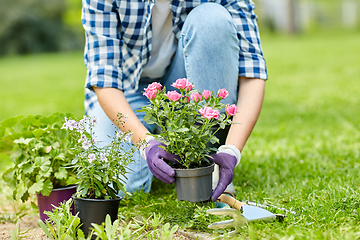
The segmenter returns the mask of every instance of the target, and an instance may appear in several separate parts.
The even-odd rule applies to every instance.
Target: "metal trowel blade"
[[[247,205],[243,205],[242,208],[243,212],[243,216],[250,222],[251,221],[271,221],[276,219],[276,215],[267,210],[258,207]]]

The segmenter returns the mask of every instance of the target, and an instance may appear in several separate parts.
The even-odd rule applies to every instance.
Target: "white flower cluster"
[[[83,150],[87,151],[89,150],[87,157],[89,162],[92,163],[97,157],[96,153],[91,152],[91,148],[98,143],[96,139],[93,135],[93,128],[98,124],[98,120],[94,117],[84,116],[81,120],[77,121],[65,117],[65,122],[62,127],[62,129],[73,131],[80,133],[80,137],[77,142],[80,143]],[[116,133],[116,138],[121,140],[121,142],[131,142],[134,133],[130,132],[125,134],[119,129]],[[98,152],[100,160],[107,162],[108,160],[105,150],[99,153]],[[86,130],[90,131],[90,133],[86,135]]]

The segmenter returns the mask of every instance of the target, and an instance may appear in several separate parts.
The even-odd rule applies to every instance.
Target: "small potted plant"
[[[63,128],[68,130],[70,135],[77,139],[74,149],[75,157],[72,162],[73,166],[78,178],[78,186],[76,192],[73,196],[75,207],[75,211],[78,215],[82,223],[81,229],[87,236],[92,223],[101,224],[105,221],[106,216],[108,213],[113,221],[117,219],[119,203],[121,199],[117,195],[119,191],[125,191],[124,186],[125,174],[129,172],[128,164],[133,161],[133,154],[136,149],[137,145],[132,145],[125,151],[125,144],[131,144],[132,132],[121,132],[119,129],[108,146],[100,147],[97,143],[94,128],[97,123],[96,118],[92,118],[85,116],[80,120],[68,119],[67,118]],[[119,113],[119,120],[122,117]]]
[[[62,128],[65,116],[70,116],[70,114],[56,113],[49,116],[38,115],[20,116],[9,118],[0,123],[0,150],[11,153],[11,158],[13,165],[3,174],[2,178],[9,186],[13,188],[13,196],[14,200],[20,199],[24,202],[28,200],[31,194],[36,194],[40,216],[43,221],[48,218],[43,212],[52,210],[53,206],[58,206],[60,202],[70,199],[76,188],[74,184],[75,180],[75,176],[72,172],[71,164],[74,154],[71,148],[74,141]]]
[[[155,82],[150,84],[145,90],[143,94],[149,99],[150,104],[143,107],[141,111],[145,112],[145,121],[150,124],[155,124],[160,127],[161,133],[157,135],[151,135],[157,140],[163,142],[166,146],[166,151],[175,154],[181,158],[176,164],[170,163],[175,169],[175,181],[178,200],[186,200],[194,202],[207,201],[211,197],[212,191],[212,174],[214,166],[209,159],[211,158],[210,154],[218,149],[211,146],[211,144],[219,143],[216,133],[232,123],[231,117],[235,115],[237,108],[235,104],[227,105],[221,103],[221,100],[227,97],[229,93],[226,89],[219,89],[216,95],[208,90],[205,90],[201,93],[195,89],[193,85],[185,78],[177,80],[171,85],[180,91],[168,91],[159,83]]]

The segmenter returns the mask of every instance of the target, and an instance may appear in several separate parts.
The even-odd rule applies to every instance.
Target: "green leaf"
[[[34,169],[34,165],[29,163],[27,164],[25,164],[21,167],[23,167],[23,170],[24,174],[32,173]]]
[[[39,225],[44,232],[46,234],[49,239],[54,240],[53,236],[52,235],[49,231],[47,227],[44,222],[40,219],[39,218],[38,223]]]
[[[64,139],[66,138],[68,134],[66,130],[64,129],[60,129],[55,131],[56,136],[60,139]]]
[[[21,149],[19,148],[15,149],[14,149],[11,154],[10,157],[10,158],[14,163],[18,162],[16,160],[20,158],[22,155]]]
[[[29,193],[31,194],[35,194],[36,192],[40,192],[42,190],[44,183],[43,184],[43,179],[42,179],[38,181],[33,184],[28,190]]]
[[[86,196],[88,192],[90,185],[91,184],[82,184],[78,186],[79,191],[80,191],[82,196]]]
[[[186,132],[190,130],[187,128],[179,128],[181,129],[176,129],[175,132],[180,132],[178,133],[182,132]]]
[[[77,232],[77,236],[79,240],[81,240],[85,239],[85,237],[84,232],[80,229],[78,229]],[[90,235],[92,235],[91,233]]]
[[[95,231],[97,236],[101,239],[108,239],[105,232],[102,227],[103,226],[99,226],[98,224],[93,223],[91,224],[94,230]]]
[[[64,168],[60,168],[59,171],[54,174],[55,176],[55,178],[60,179],[66,179],[68,174],[67,173],[66,169]]]
[[[46,131],[42,129],[37,129],[33,131],[32,130],[32,134],[36,137],[34,138],[38,138],[43,135]]]
[[[47,146],[44,146],[44,144],[41,140],[40,142],[37,142],[34,147],[35,150],[38,150],[43,148]]]
[[[106,215],[105,224],[105,230],[107,239],[115,239],[116,235],[117,225],[118,227],[119,220],[115,220],[113,224],[112,223],[111,218],[109,214]]]
[[[101,192],[104,188],[104,187],[102,183],[96,179],[94,179],[94,181],[97,186],[100,190]]]
[[[50,177],[50,176],[53,171],[53,169],[49,166],[42,166],[38,176],[37,175],[37,180],[38,179],[41,179],[39,178],[38,177],[39,176],[41,175],[42,178],[46,178]]]
[[[10,128],[12,127],[19,122],[19,119],[23,117],[21,116],[17,116],[19,117],[11,117],[6,119],[0,123],[0,127],[1,126],[5,128]]]
[[[16,199],[21,199],[22,202],[26,202],[29,198],[30,196],[28,192],[28,190],[27,192],[25,188],[23,191],[18,194],[17,194],[15,199],[18,200]]]
[[[217,137],[213,136],[210,140],[210,141],[212,144],[219,143],[219,139]]]
[[[39,120],[37,120],[41,117],[39,115],[35,116],[34,115],[30,115],[28,116],[23,118],[20,122],[23,126],[28,128],[30,126],[38,126],[39,124]]]
[[[45,118],[41,121],[43,122],[50,125],[57,123],[62,122],[65,116],[63,113],[55,113],[51,115],[46,118]]]
[[[49,166],[51,163],[49,159],[47,158],[49,157],[37,157],[34,159],[35,163],[36,166],[40,166],[40,167],[44,165],[45,165]]]
[[[145,119],[145,121],[149,124],[153,124],[157,123],[157,119],[153,116],[149,116],[147,115]]]
[[[51,167],[51,162],[48,157],[36,157],[35,160],[35,165],[39,167],[41,169],[39,173],[40,176],[38,177],[49,177],[51,173],[54,170]]]
[[[45,196],[49,196],[50,194],[53,189],[53,185],[51,181],[49,180],[51,179],[47,179],[43,184],[42,191],[41,189],[41,194]]]
[[[25,139],[21,137],[22,138],[13,141],[14,143],[19,144],[23,144],[28,145],[30,141],[34,139],[35,138],[27,138]]]
[[[63,153],[61,153],[57,155],[54,159],[63,160],[65,160],[65,154]]]
[[[2,176],[2,178],[10,187],[15,188],[16,186],[16,181],[14,177],[14,170],[13,168],[9,168]]]

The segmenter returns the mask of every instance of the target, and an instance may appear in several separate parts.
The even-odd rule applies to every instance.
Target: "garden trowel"
[[[242,211],[242,214],[247,221],[256,221],[260,220],[264,221],[269,220],[275,220],[277,216],[269,211],[265,209],[255,206],[251,206],[237,200],[233,197],[228,195],[229,194],[224,193],[219,196],[218,201],[221,202],[228,204],[231,207],[239,211]]]

